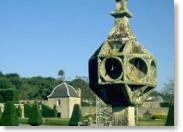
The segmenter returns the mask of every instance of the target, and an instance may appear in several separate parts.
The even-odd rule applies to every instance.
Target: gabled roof
[[[61,84],[55,87],[49,96],[46,97],[51,98],[57,98],[72,97],[79,97],[76,90],[74,89],[76,88],[74,88],[70,85],[64,82],[64,83]]]

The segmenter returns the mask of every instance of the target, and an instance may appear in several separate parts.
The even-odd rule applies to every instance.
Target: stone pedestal
[[[133,107],[112,107],[113,119],[112,125],[115,126],[135,126],[135,108]]]

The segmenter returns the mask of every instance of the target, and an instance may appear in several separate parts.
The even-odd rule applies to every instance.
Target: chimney
[[[77,88],[77,93],[80,98],[81,96],[81,89],[79,88]]]

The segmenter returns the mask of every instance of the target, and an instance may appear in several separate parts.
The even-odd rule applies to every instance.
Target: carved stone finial
[[[135,40],[136,38],[132,31],[130,27],[128,18],[132,17],[132,14],[129,12],[128,7],[128,0],[116,0],[116,9],[110,14],[115,17],[115,24],[111,32],[109,33],[108,38],[109,39],[126,39],[126,38],[131,40]]]
[[[129,11],[128,8],[128,0],[116,0],[116,7],[115,11],[114,11],[110,14],[116,18],[123,17],[125,16],[129,18],[133,16],[132,15]]]

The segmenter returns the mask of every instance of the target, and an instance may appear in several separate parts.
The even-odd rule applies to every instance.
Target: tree
[[[3,76],[3,74],[0,70],[0,76]]]
[[[3,115],[2,113],[2,117],[0,121],[0,122],[2,126],[18,126],[19,122],[18,123],[18,118],[15,106],[14,105],[12,102],[7,102],[5,105]]]
[[[10,89],[15,89],[15,87],[11,82],[9,79],[2,77],[0,77],[0,89],[7,89],[12,88]]]
[[[33,126],[38,126],[42,124],[43,122],[43,121],[40,109],[38,104],[34,103],[36,104],[33,104],[33,105],[30,116],[28,120],[28,123]]]
[[[81,114],[80,106],[77,104],[75,104],[73,110],[71,118],[69,122],[69,125],[72,126],[78,126],[78,122],[80,122],[82,117]]]
[[[19,100],[19,91],[15,89],[0,89],[0,98],[1,98],[0,102],[5,103],[3,102],[12,101],[17,103]]]
[[[11,78],[14,77],[19,78],[20,76],[16,73],[9,73],[5,75],[7,78]]]
[[[171,80],[169,82],[164,84],[163,90],[161,91],[162,95],[162,97],[164,100],[166,102],[170,104],[170,103],[175,101],[173,101],[174,99],[174,82],[175,81]]]
[[[174,126],[174,82],[175,81],[171,80],[169,82],[165,84],[163,89],[162,92],[162,97],[164,98],[165,102],[167,102],[169,105],[169,110],[166,122],[166,124],[164,125],[169,126]]]
[[[92,90],[90,90],[88,82],[85,81],[81,79],[75,79],[73,80],[69,83],[69,84],[75,88],[80,88],[81,90],[81,98],[84,100],[88,100],[94,102],[95,102],[96,101],[95,96],[95,95]],[[86,105],[82,102],[81,101],[82,105]],[[92,103],[94,104],[96,103]]]
[[[65,79],[65,74],[64,70],[60,69],[62,70],[59,70],[58,75],[58,77],[59,75],[62,81]]]

